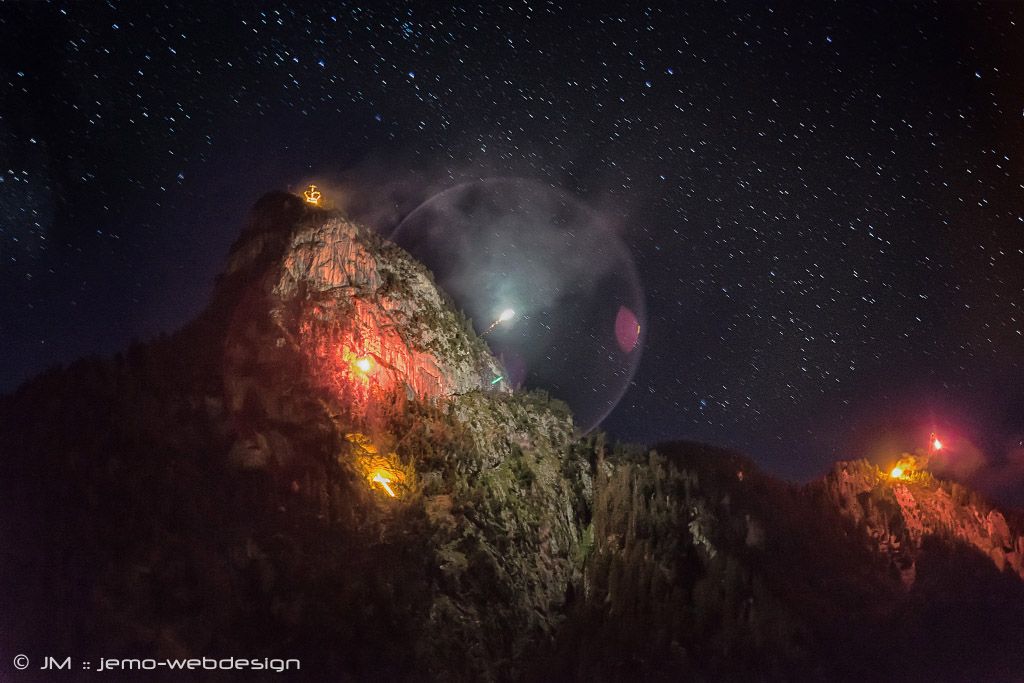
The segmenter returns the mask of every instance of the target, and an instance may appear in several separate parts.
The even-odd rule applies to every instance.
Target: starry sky
[[[624,399],[603,425],[613,436],[643,442],[685,437],[741,449],[774,473],[802,480],[818,475],[837,457],[884,457],[919,446],[937,428],[974,464],[967,473],[993,495],[1014,498],[1024,487],[1024,302],[1024,7],[1009,3],[928,2],[686,3],[676,8],[623,2],[601,7],[531,0],[476,5],[364,3],[309,4],[5,1],[0,12],[0,392],[49,366],[174,330],[199,311],[252,202],[268,189],[299,187],[313,178],[343,189],[351,213],[386,233],[430,195],[467,179],[511,175],[551,184],[616,217],[643,283],[648,319],[642,360]]]

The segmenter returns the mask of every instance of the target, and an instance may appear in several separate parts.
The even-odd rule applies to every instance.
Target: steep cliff
[[[214,655],[300,657],[309,675],[514,679],[530,649],[550,639],[580,572],[578,560],[590,478],[588,462],[571,449],[574,427],[565,407],[543,396],[510,392],[498,362],[435,286],[426,270],[402,251],[347,221],[282,192],[261,198],[206,311],[180,334],[133,347],[115,358],[86,360],[39,377],[2,401],[3,584],[11,600],[2,617],[4,652],[62,652],[77,657]]]

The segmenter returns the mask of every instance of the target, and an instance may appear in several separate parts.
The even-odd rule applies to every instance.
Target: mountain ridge
[[[960,485],[928,477],[893,478],[866,461],[840,462],[821,479],[802,486],[775,479],[742,455],[703,444],[668,442],[649,448],[609,442],[604,435],[576,436],[568,407],[541,392],[512,391],[497,360],[424,269],[410,255],[342,217],[286,193],[269,193],[257,202],[206,309],[182,330],[106,359],[90,359],[44,373],[0,399],[0,584],[11,601],[0,617],[0,642],[5,654],[63,652],[77,656],[298,656],[309,675],[348,678],[513,680],[667,678],[771,680],[886,680],[904,678],[1015,680],[1024,669],[1024,594],[1020,577],[1024,545],[1019,522]]]

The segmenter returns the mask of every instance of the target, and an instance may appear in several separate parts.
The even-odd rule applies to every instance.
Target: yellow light
[[[890,475],[891,478],[898,479],[902,477],[904,473],[903,467],[896,466],[891,470]]]
[[[355,368],[361,372],[365,374],[370,373],[373,368],[373,362],[371,358],[367,357],[358,358],[354,363]]]
[[[315,205],[319,205],[322,194],[315,185],[311,184],[303,194],[306,202]]]
[[[942,449],[943,445],[940,439],[936,438],[934,438],[932,443],[933,449],[937,451]]]
[[[389,485],[391,480],[379,472],[375,474],[372,480],[373,481],[380,484],[386,491],[391,497],[396,497],[394,492]]]

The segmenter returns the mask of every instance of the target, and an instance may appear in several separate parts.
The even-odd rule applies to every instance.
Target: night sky
[[[0,6],[0,392],[49,366],[91,353],[107,354],[183,324],[200,310],[251,205],[264,191],[318,181],[337,190],[351,214],[387,234],[403,217],[436,192],[470,179],[512,175],[554,185],[615,219],[643,280],[647,317],[642,361],[620,405],[603,424],[610,435],[639,442],[685,437],[741,449],[774,473],[803,480],[819,474],[837,457],[885,458],[941,432],[976,483],[997,497],[1020,498],[1024,460],[1024,6],[1007,3],[696,3],[683,10],[616,2],[606,9],[520,0],[476,6],[332,3],[331,9],[229,3],[3,2]]]

